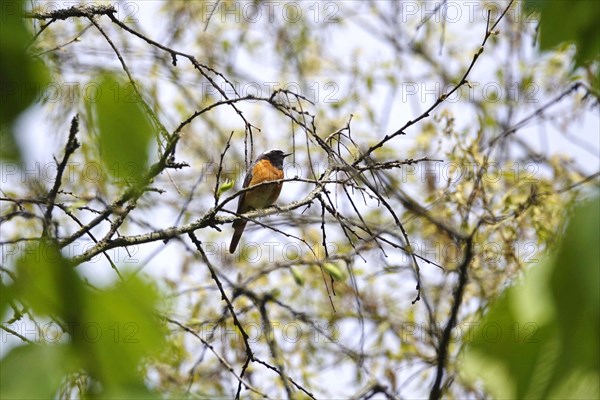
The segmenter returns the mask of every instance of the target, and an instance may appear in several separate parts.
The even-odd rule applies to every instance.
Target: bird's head
[[[274,166],[279,168],[283,168],[283,162],[285,158],[286,157],[292,154],[290,153],[285,153],[281,150],[277,149],[271,149],[264,153],[259,157],[259,161],[261,159],[268,159]]]

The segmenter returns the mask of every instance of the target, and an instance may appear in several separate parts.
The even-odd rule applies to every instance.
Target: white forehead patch
[[[284,153],[281,150],[277,149],[271,149],[269,150],[264,154],[266,154],[278,152]]]

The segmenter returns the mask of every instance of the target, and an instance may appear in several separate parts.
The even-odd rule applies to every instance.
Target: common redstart
[[[243,184],[243,188],[251,187],[266,182],[279,180],[284,178],[283,167],[284,158],[292,153],[285,153],[280,150],[274,149],[261,154],[253,164],[249,168],[246,174]],[[248,211],[263,209],[270,206],[277,200],[282,188],[282,182],[262,185],[254,189],[243,192],[240,196],[237,210],[237,214],[242,214]],[[234,253],[248,220],[241,219],[233,222],[234,233],[229,248],[230,253]]]

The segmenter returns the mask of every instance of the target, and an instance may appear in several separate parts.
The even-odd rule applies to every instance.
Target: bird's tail
[[[240,240],[242,234],[244,230],[247,223],[247,221],[243,220],[241,221],[237,221],[233,223],[234,232],[229,248],[230,253],[234,253]]]

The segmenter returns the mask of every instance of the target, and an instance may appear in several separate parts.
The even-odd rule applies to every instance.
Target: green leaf
[[[557,316],[556,320],[558,331],[559,348],[558,359],[552,380],[558,381],[576,371],[596,371],[596,378],[600,370],[600,344],[599,340],[600,314],[600,245],[600,200],[597,200],[586,204],[576,212],[571,220],[562,245],[557,257],[553,275],[550,284],[551,291]],[[549,390],[556,385],[552,385]]]
[[[291,273],[295,282],[298,286],[303,286],[305,282],[305,280],[304,276],[301,271],[297,268],[291,265],[290,269]]]
[[[501,298],[492,306],[474,334],[474,340],[467,348],[465,355],[465,372],[474,379],[481,378],[494,396],[501,398],[593,398],[600,397],[600,347],[598,340],[600,333],[600,269],[598,263],[600,252],[598,244],[600,240],[600,202],[597,198],[577,210],[572,218],[556,257],[528,270],[522,283],[507,290]]]
[[[12,287],[15,297],[24,302],[36,313],[40,315],[57,316],[66,322],[76,322],[80,313],[80,307],[84,288],[72,264],[62,256],[61,252],[55,242],[49,240],[45,240],[26,246],[16,263],[16,281]]]
[[[15,140],[14,135],[12,128],[9,124],[5,124],[3,119],[0,123],[0,160],[4,160],[16,162],[21,160],[21,152]]]
[[[129,278],[124,282],[100,291],[92,291],[83,285],[74,268],[57,250],[57,246],[46,240],[41,246],[30,246],[17,261],[17,280],[9,289],[14,290],[14,297],[25,303],[37,314],[58,317],[61,325],[66,327],[70,342],[67,348],[60,348],[64,354],[52,353],[53,358],[65,357],[72,353],[71,365],[83,370],[100,383],[103,397],[144,398],[150,395],[144,384],[144,376],[140,368],[144,358],[160,352],[163,347],[165,334],[162,325],[155,313],[160,298],[156,290],[136,277]],[[54,373],[65,374],[64,370],[55,368],[44,362],[34,368],[46,369],[53,384],[52,390],[56,390]],[[30,367],[24,367],[18,372],[24,376],[29,376]],[[42,398],[54,397],[46,393]],[[60,351],[56,350],[35,350],[40,351]]]
[[[4,281],[0,281],[0,315],[5,315],[5,310],[9,307],[9,303],[12,299],[12,287],[4,285]]]
[[[155,314],[159,298],[158,291],[135,276],[112,287],[99,291],[92,291],[83,285],[72,264],[62,256],[59,248],[54,242],[47,240],[26,248],[16,262],[16,281],[10,288],[12,296],[27,305],[36,314],[57,317],[71,339],[69,346],[77,365],[102,385],[102,395],[127,398],[136,397],[140,398],[149,397],[140,368],[143,358],[161,351],[165,335],[160,322]],[[58,380],[52,375],[59,372],[43,362],[34,368],[48,368],[49,378],[53,384]],[[30,368],[22,368],[19,373],[28,377]],[[51,354],[54,358],[67,356],[66,349],[62,348],[65,354]],[[46,393],[42,398],[54,397]],[[56,384],[51,389],[56,390]]]
[[[336,280],[341,281],[345,279],[345,275],[344,274],[338,266],[332,263],[323,263],[322,266],[324,270]]]
[[[551,316],[548,309],[536,306],[549,298],[544,292],[548,284],[548,269],[537,265],[527,275],[526,284],[510,288],[491,308],[483,320],[479,322],[473,335],[474,341],[469,345],[465,366],[468,375],[483,379],[489,391],[498,398],[523,398],[530,391],[537,372],[537,365],[543,362],[544,355],[555,350],[553,343],[547,344],[547,339],[556,333],[548,323]],[[524,307],[524,303],[528,306],[533,299],[533,309]]]
[[[113,75],[106,73],[99,77],[100,94],[94,104],[96,112],[99,131],[99,141],[101,158],[107,170],[120,185],[141,184],[147,170],[149,145],[152,135],[152,126],[142,106],[142,100],[136,94],[131,84],[127,84]],[[87,100],[92,103],[92,98]]]
[[[94,377],[100,381],[108,392],[132,387],[137,391],[143,389],[143,377],[139,369],[140,363],[144,357],[160,352],[164,344],[164,335],[163,327],[155,313],[159,298],[158,292],[151,286],[134,276],[115,286],[97,293],[91,293],[86,304],[82,329],[78,338],[79,354],[85,355],[85,367]]]
[[[528,8],[534,8],[539,10],[541,14],[541,21],[540,46],[542,50],[551,50],[561,43],[567,41],[574,42],[577,47],[576,64],[581,67],[585,62],[597,59],[600,53],[600,26],[597,22],[600,11],[600,2],[584,0],[559,0],[557,1],[526,1]]]
[[[234,186],[234,182],[233,181],[229,179],[225,179],[225,180],[219,187],[217,193],[217,198],[221,198],[219,197],[225,192],[230,190]]]
[[[61,383],[67,373],[75,371],[74,364],[67,345],[50,345],[28,344],[11,349],[6,356],[2,358],[2,368],[0,368],[0,397],[4,399],[46,399],[55,398]]]
[[[27,29],[22,18],[24,5],[21,1],[3,3],[0,14],[2,21],[0,26],[0,84],[1,107],[0,108],[0,159],[12,161],[20,160],[20,152],[16,143],[13,125],[18,116],[36,100],[50,80],[48,69],[40,59],[34,59],[26,53],[26,49],[32,39],[32,35]]]

